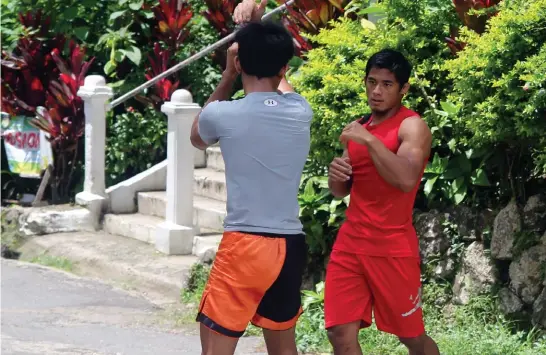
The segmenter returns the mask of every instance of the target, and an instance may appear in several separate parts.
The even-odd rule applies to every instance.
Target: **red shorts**
[[[424,326],[421,303],[420,260],[414,257],[380,257],[361,255],[334,250],[327,267],[325,286],[325,324],[327,328],[361,320],[361,328],[370,326],[372,322],[372,311],[378,329],[403,338],[412,338],[424,334]]]

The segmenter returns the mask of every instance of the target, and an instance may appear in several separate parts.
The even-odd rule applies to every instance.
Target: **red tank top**
[[[419,184],[411,191],[406,193],[396,188],[387,182],[379,175],[366,146],[350,141],[347,146],[352,166],[353,176],[353,182],[350,194],[350,201],[346,213],[346,219],[339,231],[334,249],[349,252],[376,256],[419,257],[418,239],[413,224],[412,212]],[[400,145],[398,134],[399,128],[405,118],[420,116],[416,113],[403,106],[394,116],[376,125],[370,125],[374,117],[363,125],[390,150],[396,153]],[[421,176],[424,172],[424,167]]]

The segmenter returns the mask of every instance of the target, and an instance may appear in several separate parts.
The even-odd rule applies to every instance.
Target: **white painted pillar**
[[[97,75],[90,75],[85,78],[84,84],[76,94],[84,100],[85,128],[85,173],[84,190],[76,195],[76,203],[86,207],[98,218],[101,214],[105,206],[106,197],[105,188],[105,154],[106,120],[107,104],[113,95],[112,89],[106,85],[104,77]]]
[[[166,102],[161,109],[168,117],[167,164],[167,177],[166,192],[167,196],[166,219],[158,228],[156,236],[156,249],[166,254],[185,255],[191,254],[193,245],[194,232],[193,223],[193,197],[194,163],[195,150],[190,141],[191,128],[194,119],[201,109],[199,105],[193,102],[191,94],[185,90],[176,90],[173,94],[170,102]]]

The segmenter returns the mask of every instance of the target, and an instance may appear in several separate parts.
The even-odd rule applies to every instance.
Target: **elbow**
[[[345,192],[338,191],[331,189],[330,190],[331,194],[336,198],[342,198],[346,197],[349,193],[344,191]]]
[[[409,192],[413,191],[417,183],[417,181],[413,180],[406,180],[400,182],[397,187],[402,191],[405,193],[409,193]]]
[[[201,150],[205,150],[207,147],[207,145],[204,145],[200,137],[195,137],[194,134],[191,134],[190,137],[190,141],[192,145],[196,148]]]

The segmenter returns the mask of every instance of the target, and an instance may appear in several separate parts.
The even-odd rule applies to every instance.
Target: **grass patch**
[[[442,355],[470,355],[474,354],[487,355],[509,354],[514,355],[533,355],[546,354],[546,337],[535,330],[527,331],[516,331],[514,324],[502,316],[496,305],[496,301],[490,297],[475,297],[470,304],[463,306],[454,306],[445,302],[449,297],[449,285],[427,284],[424,288],[423,299],[424,303],[425,325],[428,333],[438,344]],[[308,306],[298,325],[297,332],[297,340],[299,348],[307,351],[332,353],[331,347],[324,331],[323,302],[318,302]],[[407,355],[407,349],[399,343],[396,337],[379,331],[373,326],[360,332],[359,338],[363,353],[377,355]]]
[[[42,254],[31,259],[30,262],[62,270],[69,272],[73,272],[73,262],[68,259],[63,257],[59,257],[53,256],[46,254]]]
[[[19,231],[19,226],[17,220],[8,220],[9,208],[3,208],[1,212],[1,230],[0,239],[1,245],[5,246],[11,250],[15,251],[24,244],[25,239]]]
[[[475,297],[470,304],[463,306],[453,306],[447,302],[451,297],[449,284],[436,284],[432,283],[424,286],[423,300],[424,304],[425,323],[428,333],[438,344],[442,355],[535,355],[546,354],[546,336],[539,334],[536,330],[526,331],[517,331],[515,325],[504,317],[498,309],[494,297]],[[305,311],[298,322],[296,336],[299,350],[308,353],[333,353],[324,328],[324,283],[318,283],[315,291],[303,291],[303,306]],[[396,337],[379,331],[373,326],[360,332],[359,339],[364,354],[381,355],[407,355],[407,349],[399,343]],[[186,289],[182,290],[181,298],[183,302],[195,305],[192,315],[193,320],[208,276],[209,268],[202,265],[193,265]],[[262,335],[259,328],[249,325],[245,335]]]

